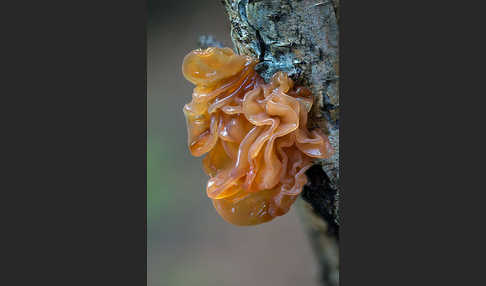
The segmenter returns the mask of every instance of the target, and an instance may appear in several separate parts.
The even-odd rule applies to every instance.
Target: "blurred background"
[[[183,105],[191,100],[193,86],[182,77],[181,68],[183,57],[197,46],[199,35],[211,35],[226,46],[233,48],[230,38],[230,27],[221,0],[200,0],[170,1],[148,0],[147,45],[147,124],[148,128],[147,171],[147,250],[148,286],[241,286],[245,285],[316,286],[315,276],[316,262],[295,207],[286,215],[263,225],[248,227],[238,227],[228,224],[218,216],[206,195],[205,186],[208,178],[203,172],[200,158],[191,157],[186,145],[187,139],[185,121],[182,111]]]

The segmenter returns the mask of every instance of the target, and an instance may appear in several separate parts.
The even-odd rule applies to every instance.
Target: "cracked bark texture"
[[[222,0],[231,24],[231,36],[236,53],[252,56],[260,60],[255,69],[267,82],[276,71],[284,71],[299,85],[305,85],[312,90],[315,100],[309,119],[309,128],[319,128],[327,133],[335,152],[331,158],[318,161],[307,173],[310,182],[305,186],[297,205],[320,265],[320,274],[321,284],[327,286],[336,286],[339,282],[339,226],[341,222],[339,204],[340,189],[339,180],[339,83],[338,28],[339,0]]]

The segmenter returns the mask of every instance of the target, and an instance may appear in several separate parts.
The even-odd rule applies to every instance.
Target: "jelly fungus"
[[[307,181],[305,172],[312,164],[312,158],[327,158],[333,153],[327,136],[320,130],[308,131],[307,126],[307,116],[313,102],[311,92],[303,87],[295,87],[293,81],[283,72],[275,73],[268,84],[254,71],[256,60],[246,56],[237,55],[229,48],[210,48],[203,50],[199,49],[191,52],[184,58],[182,69],[185,78],[196,86],[193,91],[191,102],[185,105],[183,110],[187,121],[189,151],[195,156],[206,155],[203,160],[203,168],[210,177],[206,190],[217,212],[227,221],[236,225],[255,225],[269,221],[288,212]]]

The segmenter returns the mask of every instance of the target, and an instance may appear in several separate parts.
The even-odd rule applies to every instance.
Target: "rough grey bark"
[[[301,210],[302,216],[321,266],[321,275],[322,285],[331,286],[338,285],[339,269],[338,249],[340,217],[339,204],[340,189],[339,180],[339,122],[338,31],[339,0],[223,0],[231,25],[231,36],[236,51],[240,54],[249,55],[259,59],[259,63],[256,67],[257,72],[267,81],[277,71],[284,71],[299,85],[305,85],[311,89],[315,97],[315,102],[310,115],[309,128],[320,128],[327,133],[335,152],[330,159],[321,160],[307,172],[309,182],[302,192],[302,197],[307,203],[301,201],[297,204]]]

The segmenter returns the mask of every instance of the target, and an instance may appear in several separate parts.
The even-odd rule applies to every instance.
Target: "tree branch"
[[[313,207],[309,208],[303,201],[298,203],[321,266],[322,285],[331,286],[338,285],[338,247],[340,218],[339,203],[340,190],[339,179],[339,113],[338,28],[339,0],[223,0],[231,25],[231,37],[237,53],[252,56],[259,59],[259,63],[256,67],[257,71],[267,82],[276,71],[284,71],[295,81],[296,85],[304,85],[310,88],[315,97],[315,102],[310,113],[309,128],[320,128],[328,135],[335,154],[329,159],[321,160],[307,172],[309,180],[302,193],[302,198]]]

